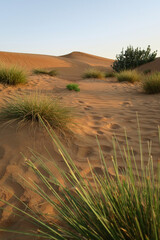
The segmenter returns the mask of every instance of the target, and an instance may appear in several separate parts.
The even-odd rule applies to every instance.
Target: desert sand
[[[83,79],[82,74],[87,68],[92,67],[104,70],[111,70],[110,66],[114,60],[103,58],[88,54],[77,52],[58,57],[30,54],[10,53],[0,52],[0,62],[10,65],[17,65],[25,68],[29,76],[29,81],[27,85],[14,87],[0,85],[0,105],[14,98],[17,94],[21,96],[39,91],[54,98],[59,98],[61,102],[68,106],[76,107],[75,125],[72,136],[66,139],[61,139],[66,148],[84,176],[90,176],[87,160],[88,158],[99,173],[101,171],[100,160],[96,137],[98,137],[108,167],[113,175],[112,166],[111,155],[113,155],[112,137],[115,133],[121,146],[125,145],[124,129],[127,129],[129,144],[133,147],[137,165],[140,166],[139,144],[137,130],[136,112],[138,112],[141,130],[144,157],[146,163],[148,154],[147,141],[153,141],[152,151],[155,167],[159,157],[158,127],[160,119],[160,109],[159,105],[160,99],[160,95],[148,95],[144,94],[139,84],[133,85],[129,83],[118,83],[115,78],[101,79]],[[52,209],[48,209],[48,206],[42,204],[42,200],[30,191],[26,186],[20,175],[27,178],[31,178],[38,182],[38,180],[31,171],[25,164],[24,158],[21,153],[29,158],[31,154],[29,148],[33,149],[45,156],[49,158],[46,147],[55,161],[63,168],[65,168],[64,163],[56,148],[53,145],[50,138],[43,129],[36,128],[35,130],[26,128],[17,129],[17,124],[0,128],[0,197],[14,204],[17,204],[13,198],[14,193],[23,201],[29,204],[31,208],[42,211],[52,213]],[[29,225],[23,224],[13,216],[11,207],[6,207],[5,210],[0,210],[0,223],[1,227],[9,227],[13,229],[26,230]],[[59,75],[56,77],[37,75],[32,75],[31,70],[35,68],[57,69]],[[26,239],[23,237],[10,234],[0,233],[0,239],[11,240]],[[66,84],[75,82],[78,83],[80,88],[80,92],[71,92],[66,89]],[[152,62],[147,64],[146,69],[158,70],[160,58]],[[118,161],[120,171],[125,167],[119,154]],[[49,163],[47,163],[52,170],[55,176],[59,177],[55,168]],[[4,205],[0,202],[0,206]],[[144,70],[145,66],[141,69]]]

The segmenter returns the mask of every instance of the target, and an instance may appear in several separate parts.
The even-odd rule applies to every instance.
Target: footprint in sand
[[[94,121],[94,123],[96,126],[100,126],[101,124],[101,122],[99,121]]]
[[[93,115],[98,113],[96,112],[91,112],[92,115],[93,113]]]
[[[90,110],[94,107],[90,106],[87,106],[83,108],[86,110]]]
[[[129,107],[127,106],[132,106],[132,103],[129,101],[125,101],[121,103],[121,105],[127,107],[125,106]]]
[[[105,114],[104,117],[107,118],[111,118],[111,115],[107,114]]]
[[[97,133],[99,135],[103,135],[105,133],[102,131],[98,130]]]
[[[93,119],[96,120],[101,120],[103,118],[99,116],[93,116]]]
[[[90,157],[94,154],[94,151],[92,147],[88,146],[89,147],[81,146],[79,147],[78,148],[77,155],[83,158]]]
[[[112,124],[110,128],[114,130],[117,129],[121,128],[121,126],[117,124]]]
[[[105,145],[101,145],[101,148],[103,152],[109,152],[113,149],[109,146]]]

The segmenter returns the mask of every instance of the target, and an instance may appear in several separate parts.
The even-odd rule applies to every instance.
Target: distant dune
[[[90,66],[110,68],[110,66],[113,62],[113,60],[84,53],[80,52],[73,52],[69,54],[58,57],[46,55],[34,54],[15,53],[7,52],[0,52],[0,63],[3,63],[9,65],[18,65],[30,70],[34,68],[62,68],[75,67],[78,63],[82,63],[84,69],[85,68]]]
[[[137,68],[138,70],[143,71],[147,70],[156,71],[160,71],[160,57],[157,58],[153,61],[145,64]]]
[[[97,68],[104,71],[109,70],[111,70],[111,64],[112,64],[114,60],[96,56],[80,52],[73,52],[69,54],[61,56],[52,56],[48,55],[32,54],[18,53],[4,52],[0,52],[0,64],[4,64],[9,66],[12,65],[16,65],[20,66],[24,68],[28,71],[30,71],[36,68],[44,68],[49,69],[53,68],[57,69],[58,73],[61,78],[70,79],[80,78],[83,72],[87,69],[91,67]]]
[[[35,68],[39,68],[64,67],[68,67],[70,66],[69,63],[68,63],[60,58],[52,56],[35,54],[14,53],[9,52],[0,52],[0,63],[3,63],[9,65],[18,65],[23,67],[29,70]]]
[[[88,68],[92,67],[97,68],[103,70],[111,70],[111,66],[114,61],[113,59],[106,58],[93,55],[81,52],[76,52],[76,51],[65,55],[59,56],[42,55],[38,54],[15,53],[9,52],[0,52],[0,64],[11,65],[17,65],[22,67],[29,71],[36,68],[56,68],[59,72],[62,78],[65,74],[65,78],[69,76],[69,77],[80,76],[83,71]],[[138,70],[142,71],[150,69],[152,71],[160,71],[160,56],[153,61],[149,63],[143,65],[137,68]]]
[[[113,62],[113,60],[111,59],[101,57],[93,55],[80,52],[72,52],[72,53],[65,55],[61,56],[63,57],[76,60],[80,62],[82,62],[88,64],[92,66],[99,66],[110,67],[110,66]]]

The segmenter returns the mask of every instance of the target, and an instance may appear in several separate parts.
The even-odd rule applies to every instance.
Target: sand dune
[[[28,71],[31,71],[36,68],[40,68],[49,69],[53,68],[57,70],[61,78],[70,80],[74,81],[75,77],[76,79],[80,79],[83,72],[87,69],[91,67],[97,68],[104,71],[109,70],[111,69],[111,65],[113,62],[113,60],[92,55],[79,52],[73,52],[67,55],[62,56],[58,57],[45,55],[33,54],[16,53],[4,52],[0,52],[0,64],[4,64],[9,66],[12,65],[16,65],[20,66]]]
[[[21,66],[27,69],[28,70],[35,68],[50,68],[55,67],[53,68],[60,67],[69,67],[70,65],[70,64],[63,60],[57,57],[44,55],[32,54],[15,53],[5,52],[0,52],[0,63],[8,65],[16,65]]]
[[[147,70],[156,71],[160,71],[160,57],[157,58],[153,61],[145,64],[137,68],[138,70],[143,71]]]
[[[100,57],[93,55],[80,52],[72,52],[72,53],[65,55],[61,56],[63,57],[76,60],[80,62],[86,63],[87,64],[91,66],[98,66],[102,67],[102,66],[106,67],[110,67],[110,66],[113,62],[113,60],[101,57]]]
[[[159,103],[160,101],[160,95],[147,95],[142,92],[140,85],[134,85],[127,83],[118,83],[116,79],[98,80],[91,79],[87,80],[81,78],[82,73],[86,67],[91,66],[106,68],[110,66],[112,60],[98,57],[82,53],[74,52],[70,54],[59,57],[55,57],[39,55],[8,53],[0,52],[0,60],[8,64],[17,64],[22,66],[29,70],[36,67],[41,67],[50,68],[54,67],[58,69],[60,73],[57,77],[41,76],[30,74],[28,84],[24,86],[12,87],[5,86],[0,85],[0,105],[13,99],[17,94],[23,98],[23,94],[28,94],[33,93],[39,90],[53,98],[58,97],[64,105],[73,106],[77,109],[76,124],[73,136],[67,139],[61,139],[66,148],[84,176],[89,176],[87,158],[99,172],[100,166],[99,154],[95,136],[98,136],[108,168],[112,169],[111,154],[113,156],[112,137],[115,132],[121,145],[125,144],[124,127],[128,132],[128,139],[134,151],[138,167],[140,166],[139,144],[138,139],[136,117],[136,112],[138,112],[140,121],[143,147],[143,153],[146,162],[148,154],[147,141],[153,141],[152,151],[155,166],[159,158],[159,149],[157,125],[159,125],[160,113]],[[29,190],[20,176],[33,179],[39,184],[39,180],[25,164],[24,159],[20,153],[21,152],[29,159],[31,155],[27,147],[34,149],[45,156],[49,157],[45,147],[46,147],[57,163],[63,168],[65,168],[63,159],[59,156],[58,151],[53,145],[49,137],[43,129],[31,129],[25,128],[17,130],[17,125],[12,125],[5,128],[1,126],[0,131],[0,197],[15,204],[17,203],[12,198],[14,193],[23,201],[29,204],[29,206],[37,211],[52,212],[47,205],[43,205],[43,201]],[[12,212],[12,208],[7,207],[7,210],[1,210],[0,221],[1,226],[8,226],[20,230],[27,230],[28,225],[18,221],[18,217],[13,217]],[[80,85],[81,92],[71,92],[66,89],[66,84],[75,81]],[[0,240],[25,239],[11,234],[0,234]],[[57,177],[61,179],[56,170],[49,161],[49,167]],[[118,162],[120,169],[125,166],[118,152]],[[156,65],[159,60],[159,58],[155,60]],[[8,188],[11,192],[6,192]]]

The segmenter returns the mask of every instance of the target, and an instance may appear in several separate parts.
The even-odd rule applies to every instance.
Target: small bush
[[[61,104],[56,100],[50,98],[39,93],[39,94],[17,97],[14,99],[6,103],[1,107],[0,112],[0,121],[5,123],[9,123],[16,122],[21,126],[28,124],[33,124],[31,123],[39,122],[39,117],[40,117],[46,122],[47,122],[54,128],[64,129],[67,128],[67,124],[73,121],[72,119],[73,119],[71,108],[66,107]]]
[[[83,73],[83,78],[96,78],[101,79],[105,77],[105,74],[99,70],[92,68],[87,70],[86,70],[84,74]]]
[[[149,94],[153,94],[160,93],[160,72],[156,72],[150,75],[146,76],[143,82],[143,88],[145,92]]]
[[[157,54],[157,51],[155,51],[152,53],[151,54],[151,49],[149,45],[147,48],[147,50],[141,50],[141,48],[137,48],[135,49],[131,46],[129,46],[124,52],[123,48],[120,54],[115,57],[117,58],[114,62],[112,66],[113,70],[114,70],[117,72],[123,71],[126,70],[133,69],[139,66],[148,62],[150,62],[154,60]]]
[[[19,68],[19,67],[14,66],[10,67],[7,67],[3,66],[1,67],[0,68],[0,83],[10,85],[24,84],[27,83],[27,76],[24,70]]]
[[[34,69],[33,72],[35,74],[42,74],[52,76],[57,76],[57,71],[56,70],[52,70],[48,71],[50,70],[38,69]]]
[[[121,72],[116,74],[116,76],[119,82],[127,81],[128,82],[132,83],[137,82],[141,80],[142,76],[141,74],[134,70],[125,70],[127,71],[123,71]]]
[[[80,91],[79,85],[77,84],[76,84],[72,83],[74,84],[69,84],[66,86],[68,90]]]
[[[115,73],[113,72],[106,72],[105,75],[106,78],[115,77]]]

